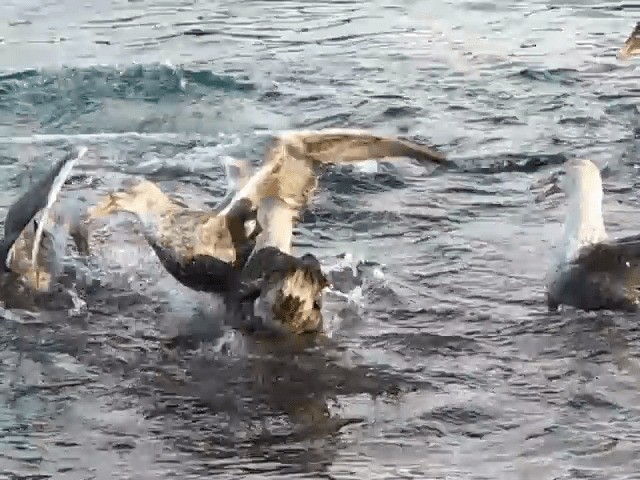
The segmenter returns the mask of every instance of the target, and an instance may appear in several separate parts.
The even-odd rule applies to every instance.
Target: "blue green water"
[[[108,241],[101,243],[96,267],[111,287],[88,297],[79,311],[43,312],[36,321],[20,312],[2,322],[0,349],[0,478],[226,478],[607,479],[635,478],[639,469],[638,327],[634,315],[546,314],[543,283],[551,245],[560,233],[562,202],[533,203],[539,184],[566,159],[585,155],[610,169],[605,181],[605,215],[612,234],[634,233],[640,221],[637,195],[638,61],[621,62],[614,55],[636,23],[638,8],[613,2],[540,2],[422,1],[370,2],[150,0],[99,2],[10,1],[0,5],[0,206],[4,209],[69,143],[90,148],[69,194],[94,198],[132,175],[145,176],[196,205],[214,204],[225,192],[221,154],[259,160],[270,133],[293,128],[356,127],[403,135],[435,145],[456,163],[452,170],[429,173],[414,165],[381,165],[376,173],[345,168],[328,172],[297,241],[299,248],[314,252],[328,269],[342,252],[370,262],[348,304],[341,298],[329,303],[332,348],[274,351],[221,331],[221,341],[179,359],[158,351],[155,342],[129,339],[136,332],[165,333],[216,303],[174,284],[128,222],[115,222]],[[24,385],[90,378],[90,384],[36,391]]]

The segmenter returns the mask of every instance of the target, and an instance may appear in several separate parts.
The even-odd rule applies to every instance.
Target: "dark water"
[[[187,291],[165,275],[151,252],[124,219],[114,220],[111,237],[99,244],[90,272],[102,286],[78,292],[77,303],[32,315],[9,311],[0,325],[0,478],[226,478],[607,479],[637,478],[640,467],[640,333],[635,315],[546,313],[543,280],[562,212],[560,202],[534,203],[538,183],[566,159],[585,155],[608,167],[605,209],[611,233],[632,233],[639,222],[637,186],[638,62],[619,62],[614,55],[636,22],[639,8],[615,3],[436,1],[357,2],[142,0],[104,2],[11,0],[0,5],[0,166],[3,210],[29,182],[29,171],[39,172],[70,143],[90,147],[89,159],[79,165],[71,195],[93,198],[133,173],[156,181],[195,205],[213,204],[225,191],[220,155],[260,159],[268,132],[297,128],[364,127],[424,140],[447,152],[457,165],[448,171],[426,172],[414,165],[379,165],[379,172],[345,169],[328,172],[296,242],[319,256],[328,269],[336,266],[340,253],[369,263],[354,279],[344,272],[340,281],[349,298],[332,294],[326,311],[331,339],[324,345],[277,345],[261,343],[220,327],[219,340],[178,356],[162,349],[156,337],[198,322],[214,322],[216,301]]]

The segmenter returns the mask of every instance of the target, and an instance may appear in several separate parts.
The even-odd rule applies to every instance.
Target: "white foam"
[[[353,313],[358,317],[361,317],[364,307],[364,289],[360,286],[356,286],[351,290],[345,293],[330,286],[325,293],[323,304],[323,318],[325,318],[324,326],[327,336],[332,337],[334,333],[340,329],[344,320],[339,312],[347,310]],[[345,254],[334,263],[323,268],[325,272],[337,271],[346,269],[350,269],[355,278],[358,274],[357,265],[362,261],[349,252]]]
[[[208,137],[200,135],[187,135],[179,133],[154,132],[144,133],[129,131],[131,132],[111,133],[77,134],[34,134],[30,136],[0,137],[0,144],[25,144],[44,143],[66,141],[81,141],[92,142],[124,139],[137,140],[144,139],[156,141],[178,141],[190,139],[211,140],[217,139],[219,137]]]
[[[81,315],[87,311],[87,303],[81,298],[79,296],[73,289],[69,289],[68,292],[72,300],[73,307],[68,310],[68,314],[71,316]]]
[[[355,168],[360,171],[364,173],[377,173],[379,170],[379,163],[376,159],[372,159],[361,162],[355,164]]]
[[[376,268],[372,271],[374,278],[381,280],[385,278],[384,272],[379,268]]]

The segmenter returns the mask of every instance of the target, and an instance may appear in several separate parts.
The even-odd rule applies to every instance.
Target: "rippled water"
[[[225,191],[220,155],[260,159],[269,132],[292,128],[361,127],[404,134],[438,146],[455,161],[455,168],[426,172],[414,165],[380,165],[377,173],[344,168],[327,173],[297,243],[333,268],[341,253],[368,262],[356,280],[343,280],[350,301],[335,295],[329,306],[330,341],[320,345],[267,345],[220,328],[218,340],[179,357],[158,347],[157,335],[211,320],[216,301],[187,291],[165,275],[151,252],[121,218],[91,268],[101,274],[101,286],[79,292],[87,306],[39,313],[7,312],[0,328],[0,478],[234,478],[605,479],[635,478],[640,470],[640,368],[638,361],[640,334],[635,315],[546,313],[542,282],[562,211],[562,202],[533,203],[538,184],[566,159],[585,155],[608,167],[605,205],[608,227],[617,234],[634,232],[640,219],[636,194],[638,62],[619,62],[614,55],[637,20],[637,11],[617,3],[434,1],[364,2],[153,0],[99,2],[7,1],[0,5],[0,163],[1,205],[4,210],[29,182],[29,171],[40,172],[68,143],[88,145],[91,158],[78,166],[73,193],[91,199],[131,174],[147,176],[199,206],[217,201]]]

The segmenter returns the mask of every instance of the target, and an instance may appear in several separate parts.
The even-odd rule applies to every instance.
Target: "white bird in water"
[[[636,311],[640,300],[640,235],[610,240],[605,229],[602,210],[603,192],[600,170],[591,160],[569,160],[564,166],[564,175],[559,182],[553,184],[545,193],[546,197],[563,191],[567,199],[567,209],[564,224],[564,232],[558,257],[547,278],[547,302],[550,310],[557,310],[561,304],[584,310],[619,310]]]

